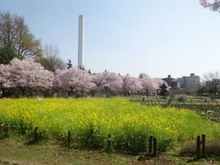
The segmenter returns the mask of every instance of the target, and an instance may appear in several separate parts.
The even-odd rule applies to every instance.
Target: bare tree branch
[[[46,44],[43,49],[43,58],[41,62],[41,63],[46,69],[54,72],[57,69],[66,69],[66,63],[61,59],[59,50],[57,46],[49,45]]]
[[[203,75],[203,79],[202,80],[204,85],[210,93],[217,93],[219,89],[220,83],[220,73],[216,71],[217,72],[210,72]]]

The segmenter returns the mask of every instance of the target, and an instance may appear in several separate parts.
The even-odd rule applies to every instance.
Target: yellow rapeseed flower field
[[[219,124],[212,123],[212,122],[202,118],[195,113],[189,110],[178,110],[174,108],[169,108],[163,109],[156,106],[152,107],[135,104],[133,104],[126,100],[121,98],[112,98],[108,99],[102,98],[88,98],[76,99],[54,98],[50,98],[46,99],[0,99],[0,123],[8,122],[12,125],[19,125],[22,119],[26,129],[32,129],[37,126],[39,127],[39,131],[44,131],[49,136],[53,138],[61,137],[65,138],[67,131],[71,131],[74,139],[73,140],[79,144],[95,145],[104,147],[107,135],[111,133],[114,148],[121,148],[143,150],[147,142],[148,135],[153,135],[158,138],[159,146],[163,146],[168,147],[174,144],[177,140],[181,141],[195,139],[198,134],[206,133],[208,138],[220,138],[220,133]]]

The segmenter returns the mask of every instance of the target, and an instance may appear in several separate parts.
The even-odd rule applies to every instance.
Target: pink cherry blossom
[[[62,70],[56,70],[55,74],[55,78],[54,85],[58,87],[62,87],[71,91],[88,91],[94,87],[95,86],[93,82],[92,84],[92,79],[91,75],[87,72],[76,67],[72,67],[72,68],[61,71]]]
[[[1,71],[1,73],[6,80],[2,83],[2,86],[6,88],[18,88],[22,90],[22,92],[24,92],[26,88],[51,88],[54,76],[54,74],[53,73],[49,71],[44,69],[39,63],[36,63],[30,60],[24,59],[26,60],[21,60],[14,58],[7,66],[3,67],[4,71]]]
[[[142,84],[141,79],[130,76],[129,75],[128,73],[126,76],[122,76],[122,82],[123,80],[122,89],[123,91],[126,95],[135,94],[142,89]]]
[[[113,72],[106,71],[104,72],[95,74],[94,76],[93,74],[92,82],[96,85],[95,89],[98,90],[103,90],[107,91],[109,90],[114,92],[118,92],[121,91],[123,82],[120,76],[117,74]]]

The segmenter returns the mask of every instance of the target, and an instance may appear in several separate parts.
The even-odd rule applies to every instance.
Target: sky
[[[80,14],[84,15],[84,65],[86,69],[90,69],[93,73],[102,72],[106,70],[118,73],[122,75],[129,74],[133,76],[138,77],[140,73],[145,73],[151,77],[156,77],[163,78],[170,74],[174,78],[189,76],[191,72],[200,76],[209,72],[220,71],[220,54],[219,50],[220,46],[220,13],[205,9],[200,5],[199,0],[186,0],[182,1],[176,0],[0,0],[0,11],[6,11],[24,17],[26,23],[36,38],[42,40],[42,45],[47,44],[57,45],[60,51],[60,57],[65,61],[71,59],[73,65],[77,66],[78,48],[78,19]]]

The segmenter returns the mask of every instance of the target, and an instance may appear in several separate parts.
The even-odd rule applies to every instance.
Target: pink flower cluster
[[[99,90],[106,91],[121,92],[127,95],[130,94],[148,94],[156,92],[156,91],[163,82],[160,78],[139,78],[133,77],[129,75],[122,76],[113,72],[107,71],[95,74],[90,74],[86,71],[75,67],[69,69],[61,70],[57,69],[54,73],[47,70],[43,68],[40,64],[27,59],[21,60],[15,58],[7,65],[0,65],[0,88],[23,88],[59,89],[61,88],[66,90],[73,91],[83,91],[87,92],[91,90]]]

